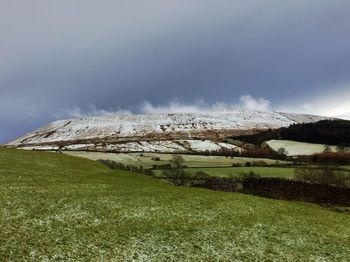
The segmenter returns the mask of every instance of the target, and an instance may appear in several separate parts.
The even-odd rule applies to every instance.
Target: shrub
[[[249,161],[245,163],[245,167],[251,167],[252,166],[251,161],[250,163]]]
[[[202,171],[197,171],[192,177],[192,178],[197,179],[205,179],[210,177],[208,174]]]
[[[313,163],[326,164],[330,164],[335,165],[333,164],[345,165],[350,164],[350,153],[344,152],[322,152],[324,153],[314,154],[310,157],[310,158]]]
[[[183,186],[187,185],[189,181],[187,180],[190,178],[190,174],[186,173],[183,169],[172,168],[174,169],[170,169],[164,170],[162,171],[162,175],[166,178],[173,184],[177,186]]]
[[[171,158],[170,162],[174,167],[179,169],[179,168],[183,167],[184,159],[181,155],[172,155],[172,160]]]
[[[270,165],[266,162],[262,160],[258,161],[254,161],[252,162],[252,166],[261,167],[265,167]]]
[[[99,162],[111,169],[117,169],[118,165],[116,162],[111,160],[107,160],[99,159],[100,160],[96,160]]]
[[[281,155],[286,155],[288,152],[287,151],[284,147],[280,147],[279,149],[278,147],[277,153]]]
[[[201,184],[204,184],[211,176],[206,173],[202,171],[197,171],[196,173],[191,176],[191,181],[190,186]]]
[[[116,169],[121,170],[132,171],[136,173],[139,173],[152,176],[154,175],[153,171],[152,171],[148,169],[144,169],[143,166],[139,166],[125,165],[121,163],[117,163],[117,162],[111,160],[107,160],[99,159],[100,160],[96,160],[101,163],[107,167],[111,169]]]
[[[260,175],[255,173],[252,171],[251,171],[247,173],[239,173],[238,178],[239,181],[242,181],[248,178],[259,178],[260,176]]]
[[[325,145],[324,148],[323,152],[326,153],[331,152],[332,151],[330,146],[329,145]]]
[[[334,168],[330,167],[326,166],[328,167],[317,168],[313,167],[304,167],[296,169],[294,178],[297,180],[307,181],[312,182],[316,182],[322,184],[329,184],[341,186],[346,186],[350,185],[350,175],[345,172],[340,171],[336,171]]]
[[[256,148],[254,149],[250,149],[244,150],[240,152],[239,156],[243,157],[256,158],[262,158],[277,159],[281,159],[281,155],[280,155],[276,152],[270,149],[266,148],[265,149],[261,148]]]
[[[153,171],[149,169],[145,169],[143,172],[144,174],[150,176],[154,176],[155,175]]]

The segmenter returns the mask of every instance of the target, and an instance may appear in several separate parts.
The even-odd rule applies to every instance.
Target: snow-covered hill
[[[338,116],[338,118],[346,120],[350,120],[350,111],[349,113]]]
[[[126,115],[106,116],[64,120],[56,121],[23,136],[7,144],[7,146],[41,149],[53,149],[58,148],[72,150],[123,151],[158,151],[165,152],[170,147],[173,153],[178,147],[180,151],[201,151],[214,148],[231,148],[229,144],[218,144],[220,138],[236,134],[251,133],[261,129],[284,127],[294,123],[315,122],[326,118],[320,116],[293,114],[276,112],[248,111],[230,111],[228,112],[193,114]]]

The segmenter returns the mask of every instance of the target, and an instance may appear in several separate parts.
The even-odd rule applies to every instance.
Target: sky
[[[174,1],[162,0],[137,1],[131,0],[29,0],[0,0],[0,143],[4,143],[52,121],[60,119],[109,114],[195,112],[244,109],[251,110],[273,110],[334,116],[350,113],[350,0],[249,0],[178,0]]]

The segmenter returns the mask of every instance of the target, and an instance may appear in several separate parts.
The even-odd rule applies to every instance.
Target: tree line
[[[263,142],[274,139],[287,140],[292,140],[297,141],[323,144],[336,145],[341,147],[350,146],[350,121],[344,120],[323,120],[313,123],[309,123],[293,124],[288,127],[284,127],[277,129],[270,129],[251,135],[245,135],[230,137],[232,139],[239,140],[256,145],[261,145]]]

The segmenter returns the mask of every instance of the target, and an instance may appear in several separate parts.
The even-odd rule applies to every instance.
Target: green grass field
[[[95,152],[73,151],[65,151],[64,153],[69,155],[82,157],[94,160],[102,159],[111,160],[127,165],[142,166],[149,169],[153,165],[157,165],[168,164],[171,158],[172,158],[172,154],[152,153],[111,153]],[[268,159],[258,158],[254,158],[236,157],[232,158],[223,156],[213,156],[191,155],[182,155],[185,161],[184,164],[189,167],[231,167],[233,163],[245,164],[246,162],[259,161],[264,161],[267,163],[284,163],[287,161],[279,161]],[[159,157],[161,161],[155,161],[151,159],[155,157]]]
[[[290,168],[268,167],[237,167],[207,168],[186,168],[185,170],[190,173],[194,174],[199,171],[205,172],[207,174],[211,176],[224,177],[237,176],[242,173],[248,173],[251,171],[263,177],[274,177],[293,178],[295,168]],[[162,171],[160,170],[155,170],[156,175],[161,175]]]
[[[0,261],[7,261],[133,261],[331,261],[350,261],[350,212],[335,212],[334,210],[307,203],[280,201],[235,193],[218,192],[195,188],[175,187],[163,181],[137,174],[110,170],[96,162],[81,158],[54,153],[0,149]]]

